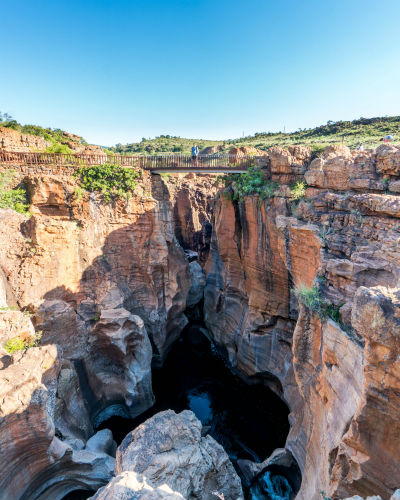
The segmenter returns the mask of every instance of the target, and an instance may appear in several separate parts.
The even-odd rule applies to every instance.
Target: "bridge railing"
[[[250,155],[229,155],[225,154],[207,155],[199,155],[195,160],[189,155],[178,155],[174,154],[142,156],[134,155],[78,154],[71,153],[9,152],[4,150],[0,150],[0,163],[12,164],[35,165],[60,165],[80,167],[89,166],[100,165],[108,162],[115,165],[126,167],[141,168],[145,170],[188,170],[193,169],[200,170],[203,168],[206,170],[222,170],[227,168],[240,169],[245,169],[254,164],[254,157]]]
[[[206,170],[214,170],[230,168],[235,168],[246,169],[254,163],[254,158],[249,155],[245,156],[227,155],[199,155],[195,160],[189,155],[159,155],[140,157],[140,167],[146,170],[176,170],[183,169],[188,170],[193,169],[200,170],[203,168]]]

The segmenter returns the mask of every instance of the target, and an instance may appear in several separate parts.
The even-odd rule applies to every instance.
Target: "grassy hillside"
[[[272,146],[286,146],[292,144],[298,144],[310,146],[316,153],[320,151],[327,145],[342,142],[353,149],[362,141],[365,148],[378,147],[382,136],[389,134],[393,135],[396,143],[400,138],[400,116],[393,117],[363,118],[352,121],[345,121],[331,122],[312,129],[304,129],[289,133],[262,132],[249,136],[237,139],[219,141],[202,139],[190,139],[167,135],[161,135],[153,139],[143,139],[139,142],[124,145],[119,144],[108,149],[121,154],[149,154],[172,153],[190,154],[192,145],[195,141],[200,149],[211,146],[220,146],[224,152],[228,152],[231,147],[247,145],[266,150]],[[12,128],[22,133],[31,134],[43,137],[51,143],[49,150],[56,152],[69,152],[74,143],[87,144],[82,138],[59,129],[46,128],[35,125],[22,125],[7,114],[0,113],[0,125]]]
[[[251,145],[264,150],[275,145],[283,146],[291,144],[300,144],[310,146],[314,150],[323,149],[326,145],[336,143],[343,143],[352,148],[357,147],[362,141],[365,148],[374,148],[381,144],[380,139],[384,136],[389,134],[394,136],[395,143],[400,137],[400,116],[392,117],[362,118],[352,121],[345,121],[331,122],[312,129],[305,129],[292,133],[257,133],[253,136],[249,136],[232,141],[232,143],[240,145]]]
[[[70,134],[60,129],[45,128],[37,125],[31,125],[29,124],[23,125],[6,113],[0,113],[0,126],[10,128],[24,134],[29,134],[41,137],[52,144],[47,148],[47,152],[69,153],[74,151],[68,145],[79,144],[87,144],[82,137],[72,134]]]
[[[373,148],[381,144],[380,138],[385,135],[390,134],[400,139],[400,116],[392,117],[366,118],[350,121],[331,122],[312,129],[305,129],[290,133],[283,133],[263,132],[237,139],[222,141],[216,141],[197,139],[188,139],[164,135],[151,139],[144,139],[140,142],[123,145],[119,144],[112,149],[116,152],[124,154],[142,154],[177,153],[190,154],[190,149],[194,141],[198,144],[200,149],[205,147],[222,145],[224,151],[228,151],[232,146],[250,145],[266,151],[270,146],[286,146],[292,144],[298,144],[310,146],[316,153],[329,144],[343,142],[353,149],[362,141],[365,148]]]

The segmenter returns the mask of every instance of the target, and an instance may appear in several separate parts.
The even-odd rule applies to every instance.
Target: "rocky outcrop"
[[[0,127],[0,149],[2,148],[9,151],[22,152],[28,152],[32,151],[45,150],[49,145],[50,147],[50,142],[47,141],[42,137],[37,136],[29,134],[22,134],[17,131],[7,127]]]
[[[172,173],[166,182],[162,176],[153,176],[152,191],[154,197],[161,202],[169,204],[173,213],[174,233],[180,245],[186,250],[196,251],[199,261],[203,266],[208,256],[212,228],[211,223],[215,196],[219,188],[215,175],[206,175],[190,173],[184,176]]]
[[[9,354],[3,347],[7,341],[16,337],[24,340],[28,343],[36,335],[29,317],[18,311],[0,310],[0,432],[1,446],[0,463],[1,467],[0,482],[0,499],[5,500],[12,498],[25,498],[60,499],[80,484],[86,489],[97,489],[110,479],[114,468],[114,459],[102,449],[75,450],[72,446],[56,437],[54,424],[56,408],[57,377],[60,371],[61,359],[59,349],[54,345],[49,345],[19,350]]]
[[[291,379],[291,342],[294,323],[290,317],[290,290],[289,275],[284,259],[279,252],[280,236],[274,220],[279,214],[286,213],[286,201],[277,199],[260,204],[256,198],[246,197],[244,203],[233,203],[221,197],[216,204],[214,227],[209,261],[206,267],[208,275],[205,291],[205,321],[214,339],[227,353],[231,366],[249,376],[266,372],[274,376],[271,381]]]
[[[324,154],[308,165],[309,155],[304,151],[302,163],[290,160],[291,152],[270,151],[268,175],[272,178],[274,169],[282,184],[304,177],[308,184],[305,201],[293,202],[288,187],[282,186],[273,199],[260,202],[254,197],[246,197],[241,201],[230,201],[222,197],[217,201],[210,256],[206,265],[205,318],[213,339],[226,354],[232,368],[244,376],[262,380],[282,395],[289,405],[291,429],[286,444],[302,472],[302,483],[296,498],[303,500],[318,499],[322,490],[328,496],[370,495],[377,494],[388,499],[397,486],[396,479],[399,474],[397,411],[397,366],[394,361],[400,353],[396,342],[399,253],[398,248],[398,204],[396,182],[398,147],[382,146],[375,151],[355,152],[341,146],[328,147]],[[315,287],[314,308],[319,314],[298,303],[294,289]]]
[[[97,414],[92,415],[92,423],[96,426],[113,415],[120,415],[133,418],[139,415],[154,403],[151,385],[151,370],[152,348],[141,318],[132,314],[124,308],[102,309],[99,319],[91,329],[89,341],[89,353],[85,366],[88,384],[100,410]]]
[[[268,153],[270,164],[271,181],[274,181],[285,184],[289,184],[302,179],[311,158],[311,150],[309,147],[301,146],[290,146],[286,149],[281,147],[276,147],[269,148]]]
[[[52,143],[40,136],[36,135],[21,133],[18,131],[8,127],[0,127],[0,149],[3,149],[9,152],[36,152],[45,151]],[[104,156],[104,162],[108,159],[101,146],[89,145],[80,136],[66,132],[63,132],[61,137],[59,140],[62,145],[68,146],[73,153],[78,153],[88,155]]]
[[[398,488],[390,498],[390,500],[398,500],[400,497],[400,491]],[[373,496],[368,496],[365,500],[382,500],[382,498],[378,495],[371,495]],[[347,498],[343,500],[364,500],[361,496],[357,495],[356,495]]]
[[[352,326],[365,343],[364,353],[363,384],[360,403],[347,431],[337,452],[337,456],[332,472],[333,481],[339,495],[343,492],[356,493],[365,496],[371,493],[371,488],[385,499],[398,487],[399,455],[398,437],[400,433],[400,423],[398,418],[400,377],[399,364],[400,290],[383,287],[361,287],[357,290],[352,311]]]
[[[222,145],[217,145],[219,146],[210,146],[206,147],[200,151],[200,154],[203,155],[212,155],[223,152],[223,148],[224,149]]]
[[[188,500],[200,499],[207,500],[213,498],[213,492],[217,492],[227,500],[241,500],[243,496],[240,480],[236,473],[225,451],[211,436],[201,437],[202,427],[200,422],[191,411],[184,411],[177,415],[171,409],[157,414],[151,418],[127,435],[117,451],[115,472],[118,476],[113,483],[99,492],[94,498],[99,499],[109,498],[111,491],[117,493],[122,484],[126,486],[127,479],[132,480],[132,476],[124,475],[127,471],[136,473],[145,478],[153,488],[158,489],[166,484],[175,494],[179,494]],[[135,476],[133,479],[134,485],[130,487],[140,490],[143,488]]]
[[[26,175],[22,169],[17,176],[28,186],[33,216],[28,218],[9,210],[0,210],[1,301],[4,308],[13,303],[30,312],[37,331],[42,331],[41,349],[57,348],[59,358],[57,371],[52,378],[52,408],[50,418],[41,406],[34,418],[43,422],[21,428],[28,444],[38,438],[36,428],[43,427],[43,445],[37,446],[37,453],[44,455],[41,459],[21,451],[24,441],[13,442],[15,456],[21,456],[21,463],[13,460],[14,474],[23,467],[30,471],[25,482],[11,483],[7,490],[16,498],[60,498],[83,484],[85,489],[96,490],[108,481],[113,467],[110,452],[95,450],[90,446],[90,440],[99,424],[112,415],[135,417],[154,403],[151,387],[151,363],[162,363],[169,348],[187,322],[184,312],[188,304],[193,305],[202,298],[204,275],[198,263],[189,261],[175,236],[174,204],[181,188],[176,185],[157,199],[151,195],[160,179],[144,175],[135,196],[127,202],[103,203],[99,196],[87,193],[80,198],[75,192],[74,180],[67,171],[64,175]],[[26,333],[23,313],[8,310],[1,321],[6,325],[8,338],[17,335],[27,339],[35,335],[30,321]],[[13,425],[6,400],[2,402],[6,419],[2,431]],[[2,352],[2,367],[14,366],[10,356]],[[4,476],[0,473],[0,481],[7,481],[8,468],[4,467]],[[12,314],[17,313],[23,318],[18,323]],[[69,477],[63,484],[61,477]]]
[[[42,345],[12,354],[0,351],[2,386],[0,438],[7,451],[0,478],[6,496],[18,498],[61,498],[81,484],[93,491],[109,482],[114,466],[114,445],[109,432],[95,434],[95,427],[111,415],[136,416],[152,404],[150,364],[161,364],[187,322],[184,310],[201,302],[206,271],[204,315],[211,336],[233,370],[245,380],[267,384],[290,406],[290,430],[284,450],[256,464],[246,464],[247,471],[262,471],[271,464],[301,471],[302,483],[295,485],[298,500],[318,500],[322,490],[327,496],[378,495],[387,500],[394,491],[399,474],[398,437],[398,397],[399,259],[398,146],[382,146],[375,151],[354,152],[341,145],[327,148],[322,157],[312,160],[308,148],[273,149],[254,161],[264,167],[268,178],[281,184],[272,199],[260,200],[254,195],[234,201],[221,196],[214,204],[215,183],[213,177],[143,176],[134,197],[106,205],[98,195],[77,193],[70,172],[34,174],[22,166],[17,178],[28,186],[33,216],[29,219],[9,210],[0,210],[0,306],[16,305],[26,312],[3,310],[0,319],[2,345],[16,335],[28,341],[35,336],[28,311],[42,336]],[[213,490],[233,499],[242,496],[238,480],[223,450],[210,437],[201,437],[201,426],[190,412],[165,412],[146,422],[127,437],[117,453],[116,476],[95,498],[125,497],[133,494],[141,498],[212,498]],[[304,178],[307,182],[306,200],[293,201],[289,184]]]
[[[261,156],[265,156],[269,155],[263,150],[258,149],[253,146],[240,146],[236,147],[232,147],[229,151],[229,155],[232,156],[238,156],[238,157],[246,155]]]

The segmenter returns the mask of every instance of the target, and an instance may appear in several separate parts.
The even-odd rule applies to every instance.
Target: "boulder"
[[[115,414],[127,417],[134,418],[152,405],[154,401],[151,384],[151,372],[152,348],[142,319],[123,308],[103,309],[90,334],[90,354],[85,363],[85,367],[88,374],[88,383],[96,398],[100,402],[97,412],[93,417],[96,426],[111,416]]]
[[[400,169],[400,146],[396,145],[386,144],[379,146],[376,150],[376,168],[378,173],[389,175],[399,175]]]
[[[114,441],[112,431],[108,429],[104,429],[99,431],[95,434],[87,441],[85,449],[94,452],[99,453],[103,453],[107,454],[111,456],[115,456],[117,445]]]
[[[178,414],[171,410],[158,413],[127,435],[117,450],[116,461],[116,474],[120,474],[124,471],[133,471],[143,475],[156,487],[166,484],[174,491],[178,492],[188,500],[210,500],[214,491],[224,494],[226,500],[239,500],[244,498],[240,481],[224,449],[210,436],[202,437],[202,427],[200,422],[191,411],[186,410]]]
[[[205,274],[200,265],[197,261],[192,261],[189,265],[191,280],[191,287],[189,290],[187,298],[187,307],[191,307],[199,303],[203,297],[204,289],[206,281]]]
[[[92,497],[88,500],[184,500],[184,497],[179,493],[172,490],[165,484],[155,488],[150,481],[144,476],[132,471],[125,471],[112,479],[108,485],[102,488]]]
[[[276,146],[270,148],[268,151],[270,162],[271,179],[277,182],[287,184],[291,183],[297,180],[301,180],[305,172],[311,157],[311,149],[304,146],[291,146],[287,149]]]

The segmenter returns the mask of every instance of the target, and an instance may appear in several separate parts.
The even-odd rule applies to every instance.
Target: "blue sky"
[[[295,130],[335,120],[400,114],[400,0],[245,0],[172,0],[168,1],[102,0],[0,0],[1,45],[0,82],[0,110],[9,113],[20,122],[60,128],[80,134],[90,142],[105,145],[130,142],[162,134],[201,138],[231,138],[263,131]]]

